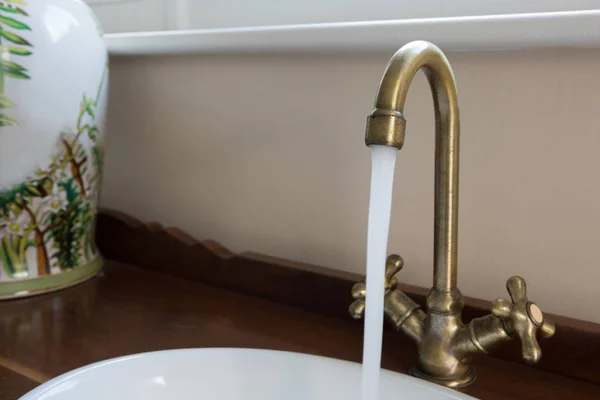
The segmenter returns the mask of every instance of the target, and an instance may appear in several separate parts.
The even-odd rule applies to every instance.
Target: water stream
[[[384,305],[385,263],[386,258],[391,209],[393,180],[397,149],[393,147],[383,146],[372,146],[372,172],[368,223],[366,297],[363,356],[361,400],[377,400],[379,396],[379,389],[384,315],[383,311]]]

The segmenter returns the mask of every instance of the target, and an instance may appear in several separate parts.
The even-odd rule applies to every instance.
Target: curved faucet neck
[[[428,79],[433,94],[436,124],[435,143],[435,192],[434,267],[433,288],[428,299],[428,309],[443,314],[454,314],[462,310],[462,297],[457,289],[457,245],[459,158],[459,112],[456,86],[452,70],[447,59],[438,47],[428,42],[416,41],[402,47],[391,60],[381,81],[375,103],[375,109],[367,120],[366,145],[384,145],[403,148],[406,123],[403,113],[408,90],[417,71],[423,69]]]

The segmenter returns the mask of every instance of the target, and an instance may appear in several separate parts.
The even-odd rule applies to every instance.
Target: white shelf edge
[[[175,31],[106,34],[105,39],[111,55],[149,55],[207,53],[290,52],[368,51],[394,51],[406,42],[419,39],[433,42],[447,51],[514,49],[561,46],[574,47],[600,46],[600,10],[476,16],[462,17],[310,24]]]

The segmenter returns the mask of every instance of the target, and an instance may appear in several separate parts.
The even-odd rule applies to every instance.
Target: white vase
[[[0,298],[12,298],[54,290],[80,282],[95,275],[103,265],[93,240],[100,180],[102,170],[104,118],[106,106],[108,77],[108,58],[100,27],[91,10],[81,0],[3,0],[0,6]]]

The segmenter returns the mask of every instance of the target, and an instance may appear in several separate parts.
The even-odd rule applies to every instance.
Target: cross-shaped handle
[[[492,313],[497,317],[505,321],[507,327],[510,332],[519,336],[522,344],[522,356],[525,361],[530,364],[534,364],[538,362],[541,357],[541,349],[537,340],[537,336],[538,330],[543,338],[548,338],[554,335],[555,331],[555,327],[554,323],[546,319],[541,310],[534,302],[528,301],[525,280],[519,276],[513,276],[507,282],[507,289],[510,295],[512,302],[505,299],[497,299],[492,304]]]
[[[364,314],[366,293],[366,284],[363,282],[359,282],[352,287],[352,297],[355,299],[349,307],[349,313],[354,319],[358,319],[362,318]],[[395,274],[401,270],[404,264],[403,258],[398,255],[392,254],[386,258],[385,287],[386,293],[387,293],[395,288],[397,284]]]

